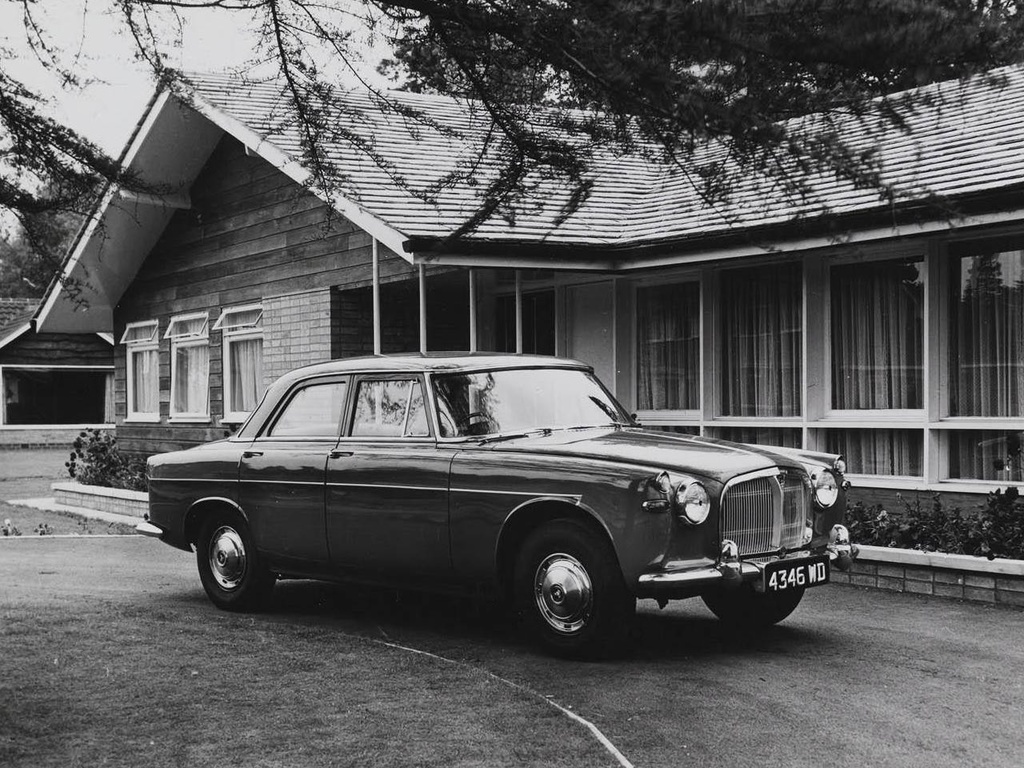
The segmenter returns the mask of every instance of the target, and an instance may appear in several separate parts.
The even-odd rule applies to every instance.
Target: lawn
[[[291,766],[606,766],[615,763],[586,732],[535,696],[508,686],[479,669],[397,649],[340,631],[331,621],[307,623],[221,613],[191,599],[164,600],[158,607],[111,600],[82,601],[56,596],[44,606],[32,600],[0,599],[2,668],[0,679],[0,765],[9,766]],[[9,542],[5,547],[45,546],[30,542]]]
[[[69,479],[64,464],[69,454],[68,450],[46,450],[0,450],[0,537],[4,530],[17,530],[22,536],[47,535],[121,535],[134,533],[133,526],[106,522],[65,513],[12,506],[6,502],[11,499],[19,499],[46,497],[53,495],[50,488],[52,482]]]

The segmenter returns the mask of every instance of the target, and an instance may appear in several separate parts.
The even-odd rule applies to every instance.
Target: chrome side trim
[[[491,490],[460,488],[450,488],[451,493],[483,494],[527,497],[540,499],[544,498],[572,500],[575,504],[579,504],[581,498],[581,494],[550,493],[538,492]]]
[[[329,482],[325,484],[329,487],[373,488],[393,490],[412,490],[423,491],[448,492],[448,489],[444,487],[432,487],[404,485],[378,484],[349,483],[339,482]]]

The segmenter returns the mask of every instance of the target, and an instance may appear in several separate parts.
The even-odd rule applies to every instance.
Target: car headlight
[[[827,509],[836,503],[839,495],[839,487],[838,482],[834,474],[829,469],[822,469],[815,474],[812,479],[814,497],[817,504],[822,508]]]
[[[676,490],[676,495],[675,499],[677,508],[682,518],[687,522],[694,525],[698,525],[705,521],[710,511],[710,498],[704,486],[698,482],[680,483]]]

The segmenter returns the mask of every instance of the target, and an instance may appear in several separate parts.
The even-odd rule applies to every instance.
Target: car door
[[[300,383],[283,401],[282,409],[269,421],[270,425],[243,453],[239,465],[240,503],[249,519],[257,547],[271,557],[272,561],[299,573],[318,573],[328,568],[330,563],[325,532],[325,469],[329,454],[337,445],[348,386],[348,377],[329,377]]]
[[[327,535],[332,561],[338,569],[357,571],[387,580],[427,577],[443,580],[452,575],[448,525],[448,477],[454,449],[438,446],[427,410],[424,381],[419,375],[364,375],[354,380],[348,429],[327,463]]]

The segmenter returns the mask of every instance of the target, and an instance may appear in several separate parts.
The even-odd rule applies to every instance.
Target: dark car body
[[[140,530],[184,550],[198,549],[201,574],[207,559],[217,577],[219,557],[231,573],[255,563],[272,577],[306,577],[473,591],[505,596],[514,590],[517,570],[536,568],[518,563],[541,527],[563,520],[561,537],[590,537],[585,558],[609,560],[627,598],[652,597],[664,600],[720,593],[747,584],[755,601],[764,589],[765,567],[773,563],[812,563],[798,578],[850,563],[851,551],[842,523],[845,505],[841,460],[835,456],[757,447],[638,428],[581,363],[544,357],[483,355],[414,356],[347,359],[303,368],[278,379],[238,433],[222,441],[151,458],[149,463],[150,513]],[[570,553],[544,566],[548,581],[535,589],[565,601],[565,589],[585,590],[580,600],[593,601],[598,586],[581,557]],[[606,414],[593,423],[571,424],[563,379],[581,387],[581,412]],[[706,490],[707,508],[692,507],[707,518],[694,524],[677,508],[685,488]],[[835,501],[825,509],[814,500],[822,472],[835,480]],[[211,596],[222,607],[232,607],[231,579],[222,579]],[[536,427],[545,406],[560,401],[556,427]],[[488,413],[473,413],[469,394],[452,395],[454,384],[479,390],[474,396]],[[227,518],[232,536],[210,531],[210,517]],[[495,398],[502,381],[513,381],[515,397]],[[528,424],[522,431],[499,429],[499,419]],[[559,611],[562,603],[538,592],[537,600]],[[552,619],[556,636],[574,634]],[[536,404],[539,414],[519,418]],[[400,435],[390,427],[404,418]]]

